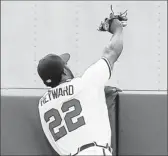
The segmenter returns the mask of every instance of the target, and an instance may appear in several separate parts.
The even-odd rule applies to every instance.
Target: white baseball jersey
[[[110,143],[111,137],[111,132],[106,102],[104,90],[105,83],[107,82],[111,75],[111,67],[109,62],[106,58],[102,58],[88,68],[85,72],[82,77],[75,78],[67,82],[63,83],[56,87],[51,89],[45,93],[43,97],[39,100],[39,112],[42,126],[43,130],[51,145],[59,155],[64,155],[75,154],[80,146],[90,143],[94,141],[100,145],[105,145]]]

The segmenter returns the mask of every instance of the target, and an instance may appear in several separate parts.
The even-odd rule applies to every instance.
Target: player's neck
[[[69,76],[65,76],[63,77],[62,78],[60,84],[64,83],[71,80],[72,78]]]

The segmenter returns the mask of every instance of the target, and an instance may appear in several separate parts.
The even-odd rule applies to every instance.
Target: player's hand
[[[127,14],[127,10],[123,13],[118,14],[120,15],[115,15],[112,8],[112,4],[111,7],[111,12],[109,16],[109,18],[105,18],[103,22],[101,22],[100,27],[99,25],[98,31],[107,31],[111,33],[112,33],[118,28],[122,27],[126,27],[127,25],[127,19],[128,21]]]

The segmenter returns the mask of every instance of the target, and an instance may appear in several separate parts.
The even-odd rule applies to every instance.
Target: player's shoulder
[[[105,67],[103,66],[107,66],[109,63],[108,59],[107,58],[103,56],[104,57],[102,57],[93,63],[88,67],[86,71],[90,69],[93,69],[97,71],[98,70],[100,70]]]
[[[73,85],[75,89],[76,90],[80,90],[82,87],[82,83],[81,79],[83,78],[80,77],[76,77],[72,79],[67,83],[67,85]],[[65,85],[66,85],[66,84],[65,84]]]
[[[76,77],[72,79],[69,81],[72,83],[80,83],[81,79],[81,77]]]
[[[80,77],[76,77],[72,79],[68,82],[64,84],[66,85],[64,86],[71,86],[73,89],[74,95],[78,94],[80,91],[81,93],[81,91],[83,88],[82,78]]]

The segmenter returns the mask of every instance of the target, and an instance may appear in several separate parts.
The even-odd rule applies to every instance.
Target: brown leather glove
[[[114,19],[116,19],[120,21],[122,26],[124,27],[128,24],[125,22],[129,19],[125,16],[127,16],[127,10],[123,13],[118,14],[120,15],[114,15],[113,9],[112,8],[112,4],[111,7],[111,12],[109,18],[105,18],[103,23],[102,21],[98,29],[98,31],[107,31],[111,33],[113,33],[111,29],[110,29],[112,24],[113,24]],[[117,24],[116,25],[117,27]]]

